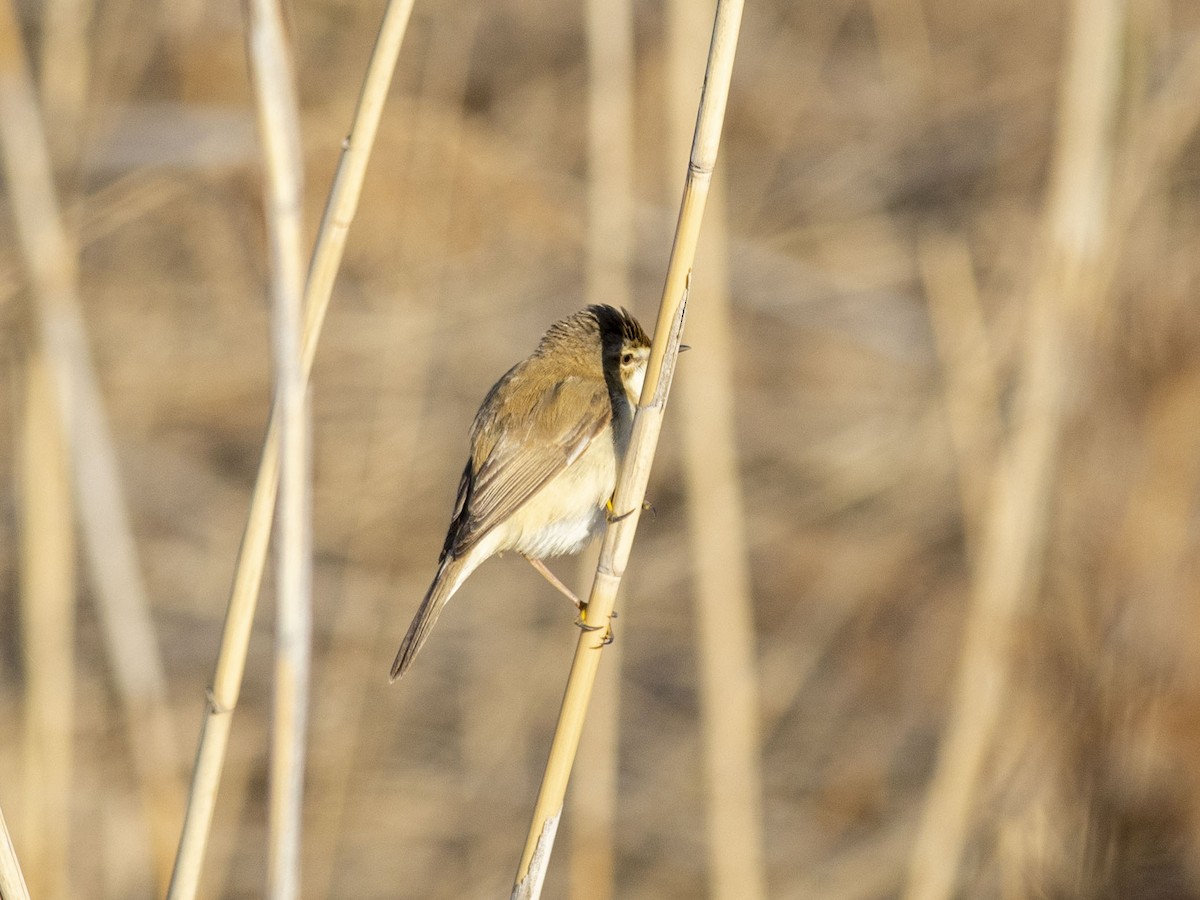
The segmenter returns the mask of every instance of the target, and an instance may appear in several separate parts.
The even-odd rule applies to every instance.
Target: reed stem
[[[632,547],[659,436],[683,330],[689,284],[701,222],[719,146],[743,5],[742,0],[719,0],[717,8],[704,85],[681,206],[658,315],[644,387],[635,418],[631,440],[614,495],[613,507],[622,517],[606,530],[588,603],[588,622],[601,630],[580,633],[556,729],[526,843],[514,882],[512,897],[534,900],[540,896],[566,791],[617,594]]]
[[[206,708],[169,892],[167,900],[190,900],[195,897],[219,786],[233,712],[238,702],[267,551],[279,480],[280,425],[278,408],[273,406],[236,567],[211,689],[207,693]],[[356,212],[368,163],[399,52],[415,0],[389,0],[366,72],[350,133],[345,142],[316,239],[304,292],[304,329],[301,348],[301,368],[304,380],[310,377],[317,346],[350,226]]]

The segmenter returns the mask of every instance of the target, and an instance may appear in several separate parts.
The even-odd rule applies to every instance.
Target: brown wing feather
[[[611,418],[611,404],[604,381],[574,376],[555,383],[549,390],[536,390],[532,387],[546,379],[521,377],[521,365],[504,377],[484,403],[472,428],[472,457],[469,490],[460,489],[459,502],[465,505],[449,552],[458,557],[538,492],[546,483],[570,465],[607,426]]]

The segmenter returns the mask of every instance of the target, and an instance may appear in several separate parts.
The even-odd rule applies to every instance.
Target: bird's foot
[[[630,510],[621,514],[615,514],[614,508],[611,499],[606,503],[606,519],[609,524],[619,522],[627,518],[633,514],[635,510]],[[641,507],[642,511],[649,511],[652,515],[656,517],[656,511],[653,505],[647,501],[643,501]]]
[[[586,611],[583,611],[576,619],[574,624],[584,632],[594,632],[605,630],[605,634],[600,645],[602,647],[612,644],[614,640],[614,630],[610,622],[607,627],[598,625],[590,625],[586,623],[585,615]],[[617,617],[614,611],[612,618]]]
[[[586,621],[586,607],[575,619],[574,624],[581,630],[587,632],[593,632],[601,630],[604,626],[594,625],[589,625]]]

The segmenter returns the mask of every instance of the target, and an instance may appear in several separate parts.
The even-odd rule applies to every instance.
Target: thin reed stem
[[[447,267],[456,175],[459,169],[466,96],[481,9],[468,5],[441,13],[432,21],[411,129],[419,147],[404,170],[405,196],[418,191],[431,212],[426,216],[404,216],[397,242],[397,268],[414,287],[404,293],[420,302],[391,304],[378,328],[388,337],[383,346],[406,347],[406,353],[381,357],[369,426],[356,446],[361,455],[360,491],[344,508],[354,510],[340,579],[330,640],[323,653],[314,710],[313,793],[316,805],[306,830],[306,883],[314,896],[327,896],[334,877],[353,780],[360,768],[359,745],[370,719],[363,716],[379,674],[372,655],[363,652],[361,635],[375,633],[380,614],[380,588],[363,580],[370,563],[365,552],[380,524],[390,516],[392,492],[406,487],[395,483],[389,491],[380,492],[375,481],[383,471],[402,477],[411,471],[429,411],[420,400],[436,359],[433,323],[439,315],[436,302]],[[392,429],[383,423],[406,423],[404,428]],[[400,395],[391,389],[396,385],[407,386]],[[356,457],[343,452],[342,464]]]
[[[232,717],[238,701],[267,550],[279,478],[279,413],[273,406],[239,554],[212,685],[210,689],[168,899],[189,900],[195,896],[212,819]],[[350,134],[345,143],[316,239],[304,293],[304,328],[301,351],[302,373],[306,382],[311,373],[317,345],[351,222],[355,216],[369,158],[414,0],[391,0],[386,8],[364,80]]]
[[[989,478],[997,463],[997,447],[1001,432],[1001,405],[999,381],[979,299],[970,248],[961,234],[931,232],[922,236],[917,247],[917,261],[924,287],[935,345],[941,366],[947,424],[955,455],[968,555],[973,563],[978,563],[981,524],[985,515]]]
[[[972,804],[1007,693],[1010,645],[1016,618],[1038,592],[1050,509],[1050,496],[1065,419],[1073,338],[1094,313],[1100,297],[1095,268],[1108,226],[1113,160],[1113,133],[1119,96],[1123,17],[1121,0],[1076,0],[1059,117],[1059,132],[1046,212],[1044,257],[1031,293],[1026,351],[1020,371],[1014,430],[1005,456],[996,467],[967,617],[957,684],[940,754],[927,795],[910,865],[905,895],[910,900],[945,900],[954,894],[959,861],[969,834]]]
[[[48,119],[47,130],[54,154],[62,168],[74,168],[80,146],[81,128],[87,98],[90,56],[87,38],[93,15],[93,0],[48,0],[43,7],[45,12],[41,47],[39,80],[42,105]]]
[[[22,557],[21,592],[25,656],[26,702],[25,707],[26,863],[36,896],[64,900],[71,896],[68,851],[71,816],[71,789],[74,735],[75,541],[66,438],[55,408],[55,397],[45,356],[35,346],[27,359],[22,457]]]
[[[634,41],[633,12],[630,0],[588,0],[586,7],[589,76],[588,87],[588,229],[586,247],[586,288],[588,304],[630,305],[629,271],[633,234],[633,121]],[[573,827],[570,833],[570,897],[574,900],[606,900],[614,895],[614,837],[617,785],[621,644],[611,646],[607,668],[600,674],[588,729],[583,735],[580,750],[581,764],[572,798]],[[589,552],[580,563],[580,582],[595,572],[597,558]]]
[[[692,150],[642,395],[638,407],[629,448],[614,495],[613,507],[622,516],[606,531],[588,604],[589,624],[602,626],[600,631],[580,633],[557,725],[525,848],[514,879],[513,898],[536,898],[540,896],[572,768],[620,582],[630,555],[661,427],[683,329],[689,283],[704,208],[717,155],[743,7],[741,0],[719,0]]]
[[[248,28],[247,39],[265,169],[264,201],[270,256],[275,409],[280,419],[280,489],[275,535],[277,567],[276,656],[270,769],[267,895],[275,900],[292,900],[300,896],[302,811],[311,666],[312,621],[311,454],[311,417],[301,357],[301,324],[304,276],[302,243],[303,165],[292,53],[285,33],[282,8],[276,0],[251,0],[247,7]]]
[[[716,900],[754,900],[765,896],[759,694],[754,618],[734,416],[732,313],[730,307],[724,182],[718,174],[710,190],[707,225],[699,245],[700,274],[693,298],[698,300],[689,327],[696,349],[687,359],[688,376],[680,387],[681,420],[696,617],[702,730],[705,765],[710,896]],[[693,0],[675,0],[668,4],[667,28],[669,81],[667,116],[674,139],[684,140],[695,84],[689,54],[704,38]]]
[[[615,830],[619,765],[619,722],[623,642],[616,641],[606,649],[607,663],[598,672],[590,703],[588,727],[582,733],[578,753],[579,767],[575,774],[569,810],[573,824],[569,831],[569,900],[605,900],[615,895],[617,865]],[[579,591],[586,590],[595,572],[599,547],[594,547],[579,557]]]
[[[125,722],[144,801],[157,876],[165,885],[171,857],[169,835],[179,818],[182,792],[176,765],[173,729],[166,703],[166,679],[140,567],[114,443],[90,353],[76,286],[76,260],[62,223],[45,133],[34,93],[17,18],[11,2],[0,2],[0,144],[19,245],[29,274],[42,347],[48,362],[63,430],[68,435],[79,516],[107,649],[125,712]]]

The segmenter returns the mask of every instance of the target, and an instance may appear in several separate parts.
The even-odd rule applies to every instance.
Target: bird
[[[403,676],[426,641],[445,605],[477,567],[493,555],[515,550],[581,611],[580,624],[585,622],[585,606],[541,561],[546,558],[579,552],[599,534],[612,517],[611,501],[619,469],[630,441],[634,414],[645,378],[651,342],[640,324],[626,309],[595,303],[551,325],[532,354],[505,373],[486,395],[469,430],[470,453],[459,483],[454,510],[433,580],[421,602],[392,665],[389,680],[394,683]]]

